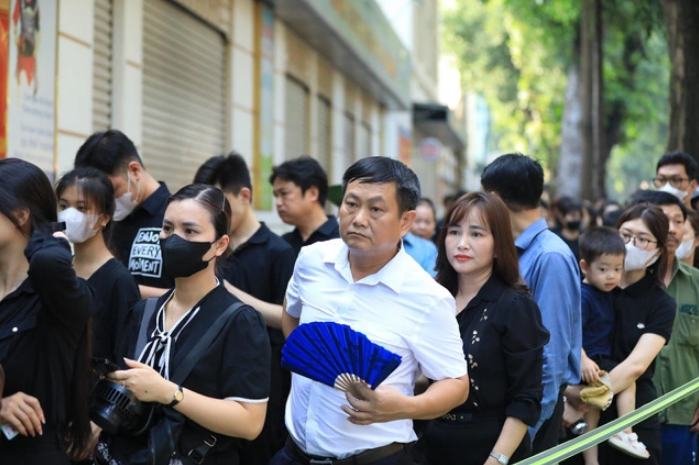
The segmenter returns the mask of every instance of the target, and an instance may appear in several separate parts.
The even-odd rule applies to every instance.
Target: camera
[[[120,368],[109,360],[94,358],[92,362],[92,367],[101,378],[95,385],[90,395],[89,415],[91,420],[109,434],[114,435],[124,435],[137,436],[148,430],[153,414],[153,403],[140,402],[136,396],[123,386],[104,377],[109,373]]]

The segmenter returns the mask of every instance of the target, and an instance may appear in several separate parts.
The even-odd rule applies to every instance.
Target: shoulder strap
[[[194,367],[199,361],[216,337],[218,336],[225,326],[226,321],[239,311],[239,310],[246,305],[241,302],[236,302],[226,309],[209,328],[207,331],[187,355],[181,364],[175,368],[173,375],[170,380],[179,385],[184,381]]]
[[[148,341],[148,324],[154,313],[156,308],[158,297],[151,297],[146,300],[145,306],[141,321],[137,343],[135,348],[134,359],[137,359]]]

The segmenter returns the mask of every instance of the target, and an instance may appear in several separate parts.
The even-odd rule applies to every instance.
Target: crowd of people
[[[45,174],[27,160],[0,159],[0,459],[1,464],[307,465],[511,464],[631,412],[699,376],[699,270],[694,267],[699,239],[699,215],[694,210],[699,169],[692,156],[676,151],[659,158],[653,190],[639,191],[623,204],[602,198],[593,204],[562,196],[547,202],[542,166],[532,158],[518,154],[501,155],[482,171],[480,192],[458,192],[445,198],[441,220],[432,201],[421,196],[418,176],[403,163],[388,157],[364,157],[345,171],[337,217],[328,213],[328,177],[317,161],[305,155],[274,167],[269,180],[279,217],[294,230],[280,237],[256,217],[250,170],[241,154],[213,156],[193,174],[193,183],[173,193],[149,173],[134,144],[122,132],[113,130],[92,134],[77,152],[73,168],[52,186]],[[400,365],[378,388],[359,383],[346,393],[281,368],[284,341],[300,325],[313,322],[344,323],[402,358]],[[694,465],[699,415],[699,395],[692,395],[574,458],[573,463]],[[139,417],[141,428],[110,427],[95,417],[95,401],[104,382],[130,400],[105,413],[124,423]],[[107,367],[98,378],[90,368]]]

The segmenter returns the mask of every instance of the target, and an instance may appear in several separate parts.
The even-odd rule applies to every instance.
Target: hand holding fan
[[[281,363],[282,367],[303,376],[343,391],[348,391],[354,383],[366,382],[373,390],[401,364],[401,357],[372,342],[363,334],[353,330],[350,326],[331,322],[313,322],[299,325],[290,335],[283,349]]]

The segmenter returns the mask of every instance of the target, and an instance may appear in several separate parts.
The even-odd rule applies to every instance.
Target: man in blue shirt
[[[411,257],[426,271],[434,278],[436,275],[436,261],[438,253],[437,248],[432,242],[417,236],[410,232],[408,232],[403,238],[403,245],[406,253]]]
[[[528,431],[533,439],[533,452],[537,453],[557,445],[561,425],[563,408],[562,393],[568,384],[579,384],[581,372],[581,349],[582,341],[581,318],[580,281],[578,265],[569,247],[557,236],[548,230],[547,224],[538,207],[543,188],[544,177],[541,164],[521,154],[508,154],[498,158],[484,169],[481,179],[483,190],[494,193],[504,201],[509,210],[515,242],[519,255],[520,272],[540,309],[543,322],[550,334],[550,340],[544,349],[543,383],[544,387],[541,416],[537,425]]]

